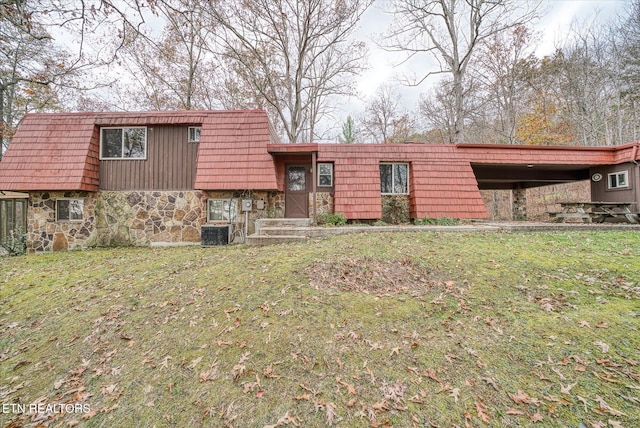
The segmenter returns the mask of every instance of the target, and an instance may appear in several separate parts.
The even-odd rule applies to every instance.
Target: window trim
[[[199,143],[201,140],[201,136],[202,126],[189,126],[188,129],[188,142],[191,143]],[[192,139],[192,130],[197,130],[201,131],[197,133],[197,139]]]
[[[607,190],[613,190],[628,189],[630,188],[629,179],[629,174],[627,169],[623,171],[618,171],[607,174]],[[619,179],[620,176],[624,176],[624,185],[619,185],[620,180]],[[612,186],[612,182],[611,181],[613,176],[617,177],[616,178],[616,186]]]
[[[76,223],[84,221],[84,198],[57,198],[55,202],[55,216],[56,222],[69,222]],[[82,217],[78,219],[73,219],[69,218],[67,219],[63,219],[59,218],[59,204],[58,206],[59,201],[77,201],[81,202],[82,212]],[[71,217],[71,212],[69,209],[69,217]]]
[[[100,127],[100,136],[99,159],[102,160],[147,160],[148,154],[148,127],[144,126],[106,126],[104,127]],[[110,129],[144,129],[144,157],[103,157],[103,130],[107,130]],[[124,138],[121,143],[122,147],[121,148],[123,154],[124,152]]]
[[[327,188],[335,186],[334,185],[334,164],[329,162],[320,162],[318,163],[317,164],[317,172],[318,170],[317,179],[317,187]],[[320,172],[320,166],[322,165],[326,165],[330,167],[331,169],[330,174],[322,174]],[[321,176],[325,176],[326,177],[328,175],[330,178],[330,184],[328,185],[321,184],[320,181]]]
[[[229,223],[233,223],[237,221],[239,209],[237,205],[237,200],[233,198],[207,198],[207,209],[206,214],[207,222],[215,222],[222,223],[220,222]],[[211,216],[211,207],[210,209],[211,202],[219,201],[228,203],[227,214],[228,212],[228,220],[224,220],[224,214],[222,219],[211,219],[210,214]],[[235,213],[229,209],[232,203],[236,203]],[[232,218],[232,214],[235,214],[235,218]],[[224,211],[224,204],[223,209]]]
[[[410,195],[410,185],[409,181],[410,167],[410,162],[380,162],[379,167],[382,165],[390,165],[392,166],[391,170],[392,172],[391,176],[392,188],[393,189],[395,181],[395,174],[393,166],[398,165],[406,165],[407,170],[406,191],[401,193],[394,192],[388,193],[382,192],[382,178],[380,175],[380,183],[381,195],[385,196]]]

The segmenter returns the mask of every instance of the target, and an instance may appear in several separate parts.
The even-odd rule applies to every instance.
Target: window
[[[146,159],[146,145],[147,129],[144,127],[128,127],[124,128],[101,128],[101,159]]]
[[[617,172],[608,174],[608,189],[629,188],[628,179],[628,171],[623,171],[621,172]]]
[[[200,140],[201,134],[201,127],[199,126],[188,127],[188,142],[192,143],[201,141]]]
[[[221,199],[208,199],[208,210],[207,221],[221,221],[232,222],[236,221],[238,213],[238,208],[236,200]]]
[[[395,194],[408,194],[408,177],[409,165],[406,163],[381,163],[380,167],[381,193],[390,195]]]
[[[83,221],[83,199],[58,199],[56,202],[56,221]]]
[[[333,187],[333,164],[329,163],[318,163],[317,168],[318,166],[318,187]]]
[[[26,232],[26,199],[0,199],[0,242],[8,239],[16,234]]]

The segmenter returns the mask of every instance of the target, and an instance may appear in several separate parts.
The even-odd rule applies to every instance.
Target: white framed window
[[[611,189],[628,188],[629,186],[628,175],[628,171],[621,171],[608,174],[608,188]]]
[[[318,173],[318,187],[333,187],[333,163],[317,163]]]
[[[380,170],[381,192],[384,195],[403,195],[409,193],[409,187],[408,183],[409,173],[409,163],[380,163]]]
[[[84,202],[83,199],[56,199],[56,221],[68,221],[72,222],[77,221],[83,221],[83,206]]]
[[[146,159],[147,141],[147,127],[102,127],[100,134],[100,159]]]
[[[200,141],[201,135],[201,126],[192,126],[188,128],[188,142],[191,143],[196,143]]]
[[[207,221],[215,221],[234,222],[237,220],[238,212],[238,204],[236,199],[208,199]]]

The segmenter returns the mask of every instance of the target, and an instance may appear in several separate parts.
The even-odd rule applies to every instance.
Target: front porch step
[[[308,238],[306,236],[298,235],[264,235],[254,234],[246,237],[245,243],[250,246],[259,246],[279,244],[288,243],[305,242]]]
[[[260,230],[265,227],[279,228],[280,227],[307,227],[311,225],[312,220],[308,218],[264,218],[262,219],[257,219],[255,222],[255,234],[260,234]]]

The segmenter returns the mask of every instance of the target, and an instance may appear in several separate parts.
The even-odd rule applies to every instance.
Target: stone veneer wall
[[[334,198],[332,193],[326,192],[316,192],[316,215],[321,217],[330,214],[334,214]],[[311,191],[309,194],[309,218],[313,218],[313,194]]]
[[[94,233],[94,223],[96,211],[96,194],[88,192],[31,192],[29,196],[27,215],[27,253],[80,249],[91,244]],[[83,199],[83,221],[56,221],[56,200],[62,198]]]
[[[101,191],[97,196],[95,235],[94,245],[99,246],[133,245],[144,246],[156,243],[200,242],[200,226],[206,222],[206,194],[201,191],[188,190],[184,191]]]
[[[184,191],[101,191],[96,193],[86,192],[31,192],[28,207],[27,252],[39,252],[80,249],[95,246],[145,246],[155,243],[200,243],[200,227],[207,222],[207,199],[236,199],[239,213],[238,223],[243,223],[246,217],[240,210],[240,200],[250,198],[254,201],[252,210],[248,215],[248,234],[254,233],[254,221],[259,218],[284,218],[285,192],[253,192],[246,194],[231,191],[213,192],[188,190]],[[60,198],[84,199],[82,221],[56,221],[55,211],[56,201]],[[319,210],[332,206],[332,198],[328,195],[319,196]],[[256,200],[265,200],[265,206],[262,211],[257,208]]]

